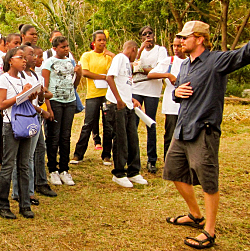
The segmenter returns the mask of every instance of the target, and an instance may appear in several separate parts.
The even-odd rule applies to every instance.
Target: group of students
[[[20,34],[14,33],[9,35],[5,38],[1,36],[0,45],[1,52],[0,65],[1,69],[0,90],[0,108],[3,112],[2,167],[0,173],[0,179],[6,180],[0,184],[0,213],[3,218],[17,218],[10,210],[8,198],[11,180],[13,184],[12,199],[19,202],[20,212],[24,217],[33,218],[34,214],[31,210],[30,205],[39,205],[39,201],[34,195],[35,190],[40,193],[52,197],[57,195],[48,185],[47,180],[54,185],[66,184],[71,185],[75,184],[69,172],[69,163],[76,164],[82,160],[87,149],[91,132],[99,138],[99,124],[100,110],[102,111],[103,127],[103,147],[100,140],[95,142],[96,147],[103,150],[101,156],[105,165],[111,165],[111,150],[114,164],[112,180],[124,187],[133,187],[133,182],[141,184],[147,184],[146,180],[139,174],[141,166],[140,161],[139,141],[137,131],[139,120],[135,115],[133,108],[145,104],[145,112],[154,120],[163,82],[152,75],[152,80],[141,81],[134,85],[132,79],[133,61],[141,61],[141,68],[140,73],[147,77],[148,73],[163,59],[167,57],[167,52],[165,48],[154,44],[154,36],[153,29],[148,26],[143,27],[140,32],[142,44],[138,51],[138,45],[133,41],[129,41],[124,44],[123,52],[117,55],[106,49],[106,35],[104,31],[100,30],[93,33],[92,50],[84,53],[80,59],[81,65],[76,65],[74,58],[70,52],[68,40],[58,31],[52,31],[50,39],[53,48],[44,52],[37,44],[37,30],[31,25],[21,25]],[[46,124],[43,130],[39,131],[36,136],[29,139],[16,140],[11,133],[11,108],[17,97],[38,83],[41,83],[43,87],[40,93],[31,95],[30,100],[36,109],[41,125]],[[82,76],[86,77],[87,87],[84,124],[74,152],[74,158],[69,162],[71,129],[76,105],[76,89]],[[157,158],[156,149],[156,127],[148,128],[148,172],[156,173],[155,163]],[[105,80],[107,86],[99,89],[96,85],[96,80]],[[45,170],[45,152],[47,148],[47,152],[49,175],[48,179]],[[44,142],[44,130],[47,134]],[[58,162],[57,157],[59,152],[60,157]],[[1,193],[1,187],[5,192]]]
[[[4,45],[0,64],[2,70],[0,78],[0,107],[3,116],[2,135],[3,146],[1,150],[3,154],[1,161],[2,165],[0,173],[0,215],[5,218],[15,219],[17,217],[10,210],[8,197],[12,179],[13,189],[12,198],[19,202],[19,213],[27,218],[33,218],[34,214],[31,209],[30,205],[39,205],[39,201],[34,195],[35,190],[40,193],[47,196],[54,197],[58,195],[51,189],[47,182],[47,177],[45,167],[45,152],[47,147],[48,165],[50,173],[56,172],[58,147],[60,146],[60,160],[59,164],[61,169],[60,178],[60,182],[70,185],[74,185],[71,175],[68,172],[71,128],[75,110],[75,89],[79,83],[80,79],[82,75],[80,66],[73,66],[71,59],[68,58],[69,50],[67,39],[58,31],[52,45],[56,54],[43,63],[43,51],[40,47],[36,46],[37,38],[37,33],[35,28],[30,25],[24,25],[20,27],[20,34],[9,34],[5,39],[1,36]],[[16,98],[39,83],[42,87],[40,93],[34,93],[28,97],[35,109],[41,125],[44,119],[46,120],[46,147],[45,144],[43,130],[38,131],[34,137],[30,138],[15,139],[12,131],[11,120],[11,113],[12,107],[16,102]],[[72,82],[73,74],[76,74],[74,83]],[[44,72],[41,74],[41,65],[44,64],[42,68]],[[54,31],[52,35],[56,35]]]
[[[137,129],[139,121],[138,117],[134,113],[134,107],[141,107],[144,102],[146,114],[155,120],[160,95],[162,88],[162,78],[167,78],[164,74],[168,72],[169,68],[168,66],[174,64],[172,74],[168,73],[169,77],[173,83],[176,78],[181,63],[185,56],[181,49],[180,39],[176,38],[174,50],[177,56],[173,57],[178,59],[172,60],[168,57],[165,47],[154,44],[154,37],[153,28],[146,26],[141,29],[139,33],[143,43],[139,49],[137,44],[133,41],[129,41],[124,44],[123,52],[115,56],[115,55],[106,49],[106,36],[104,31],[100,30],[95,32],[93,36],[92,50],[83,54],[80,60],[83,71],[83,75],[87,80],[87,90],[85,112],[85,120],[74,152],[74,156],[70,163],[77,164],[82,160],[87,149],[90,136],[96,124],[99,120],[99,113],[101,108],[103,121],[103,145],[102,158],[105,165],[111,165],[111,149],[112,149],[114,168],[112,171],[113,176],[112,180],[120,185],[124,187],[133,187],[132,182],[143,184],[147,184],[147,182],[139,173],[141,167],[140,160],[139,143]],[[148,135],[147,151],[148,157],[147,170],[153,174],[157,171],[155,163],[157,159],[156,146],[156,126],[151,127],[147,127]],[[165,65],[159,69],[159,73],[165,76],[157,76],[149,74],[158,63],[166,59]],[[107,88],[98,88],[98,80],[108,82]],[[142,80],[136,82],[131,80],[136,73],[142,75]],[[167,79],[167,86],[171,85],[172,87],[168,87],[166,92],[171,93],[174,86]],[[136,59],[136,64],[140,61],[140,69],[136,72],[133,63]],[[175,105],[173,101],[171,105],[166,104],[166,110]],[[120,106],[118,100],[124,104]],[[178,108],[174,112],[177,116]],[[169,99],[169,95],[163,99]],[[132,67],[134,70],[133,75],[132,73]],[[165,130],[168,132],[169,128]]]

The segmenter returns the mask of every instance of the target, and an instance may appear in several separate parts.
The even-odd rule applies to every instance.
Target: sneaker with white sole
[[[73,181],[72,177],[68,172],[64,171],[63,172],[59,174],[61,181],[65,184],[71,186],[71,185],[75,185],[74,181]]]
[[[103,164],[107,166],[111,166],[112,164],[111,160],[109,159],[111,158],[105,157],[103,160]]]
[[[79,160],[79,158],[75,156],[71,161],[70,159],[70,164],[77,164],[83,160]]]
[[[51,172],[49,175],[48,181],[53,185],[62,185],[62,184],[58,171],[54,171],[56,172]]]
[[[127,177],[118,178],[115,176],[113,176],[112,181],[113,181],[120,185],[120,186],[127,187],[133,187],[133,185],[129,180]]]
[[[145,180],[141,175],[137,175],[135,176],[127,178],[129,179],[129,181],[140,184],[147,185],[148,184],[147,180]]]

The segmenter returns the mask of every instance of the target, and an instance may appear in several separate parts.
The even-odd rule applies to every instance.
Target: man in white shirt
[[[141,64],[142,72],[138,73],[134,72],[132,90],[133,94],[133,98],[137,99],[142,106],[144,102],[145,112],[151,119],[156,120],[156,115],[158,106],[159,98],[161,94],[162,84],[162,79],[148,79],[147,76],[150,70],[156,66],[158,62],[162,60],[168,56],[166,48],[155,44],[154,32],[153,28],[149,26],[145,26],[140,30],[139,34],[141,38],[142,43],[140,49],[139,47],[137,58]],[[156,165],[157,153],[156,126],[154,125],[150,127],[146,127],[147,131],[147,167],[148,171],[155,174],[157,170]],[[139,117],[137,117],[137,127],[139,123]]]
[[[107,81],[109,85],[106,96],[107,101],[107,106],[105,112],[105,117],[112,127],[114,135],[113,142],[113,152],[114,168],[112,171],[113,176],[112,180],[123,187],[133,187],[132,182],[143,184],[147,184],[147,182],[139,173],[141,167],[140,162],[139,144],[136,123],[136,118],[134,110],[134,107],[140,106],[139,102],[132,98],[132,71],[130,62],[134,61],[137,54],[137,44],[133,41],[127,41],[123,47],[123,52],[115,56],[112,62],[107,75]],[[127,163],[127,169],[124,168]]]

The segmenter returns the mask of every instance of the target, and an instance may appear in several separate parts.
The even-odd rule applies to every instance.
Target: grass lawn
[[[146,139],[145,126],[140,122],[139,129],[142,168],[141,173],[149,182],[149,186],[136,185],[131,189],[121,187],[111,181],[112,176],[110,172],[112,167],[103,166],[100,156],[101,152],[94,150],[93,140],[91,139],[83,162],[78,165],[70,165],[70,171],[77,185],[71,187],[65,186],[51,186],[59,194],[55,199],[37,195],[40,201],[40,206],[31,206],[35,214],[35,219],[25,219],[18,214],[18,203],[10,199],[11,208],[19,219],[13,220],[0,219],[0,250],[44,251],[91,250],[135,251],[140,250],[150,251],[195,250],[184,245],[182,240],[187,236],[197,236],[200,231],[188,227],[174,226],[166,223],[166,216],[175,216],[189,212],[186,205],[171,182],[167,182],[162,179],[163,153],[164,117],[161,113],[161,102],[158,111],[157,123],[158,147],[158,166],[159,170],[156,175],[149,174],[145,167],[147,159],[146,154]],[[220,185],[221,197],[218,216],[216,235],[216,246],[210,249],[219,251],[240,250],[245,251],[250,250],[250,187],[249,179],[250,165],[250,106],[226,104],[225,108],[220,150]],[[83,123],[84,113],[75,116],[72,134],[71,157]],[[204,209],[203,193],[200,187],[196,187],[197,197],[203,213]]]

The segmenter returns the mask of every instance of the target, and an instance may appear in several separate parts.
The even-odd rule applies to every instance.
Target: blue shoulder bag
[[[29,100],[26,100],[26,101],[18,105],[16,103],[12,106],[11,117],[11,122],[10,120],[6,111],[6,114],[12,126],[13,134],[15,139],[20,140],[18,139],[30,138],[36,135],[40,130],[40,124],[38,118],[37,113],[35,109]],[[19,93],[14,86],[9,80],[7,77],[6,77],[9,82],[12,86],[17,94]],[[22,84],[22,79],[21,82]]]

